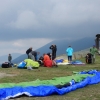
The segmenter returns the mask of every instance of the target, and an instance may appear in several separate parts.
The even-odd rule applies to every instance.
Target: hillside
[[[65,51],[68,46],[71,45],[73,47],[74,51],[74,52],[78,51],[91,47],[94,43],[94,38],[90,37],[88,37],[86,38],[81,39],[74,41],[72,41],[72,42],[65,39],[61,40],[56,40],[51,42],[36,50],[37,51],[41,52],[40,53],[39,57],[40,56],[44,54],[42,53],[47,53],[52,51],[50,50],[49,47],[51,44],[56,44],[57,46],[57,54],[58,56],[67,53]],[[22,61],[28,57],[26,56],[28,55],[24,54],[22,55],[17,58],[13,60],[13,63],[18,63]]]
[[[0,64],[4,62],[7,62],[8,60],[8,55],[3,55],[5,56],[0,56]],[[13,59],[14,59],[20,56],[22,54],[18,53],[13,53],[11,54]]]

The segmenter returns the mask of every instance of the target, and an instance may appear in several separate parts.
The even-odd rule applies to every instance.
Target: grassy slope
[[[30,71],[26,69],[9,68],[7,69],[0,68],[0,72],[2,73],[13,74],[17,76],[7,77],[7,76],[4,78],[0,78],[0,83],[9,83],[13,82],[13,83],[33,81],[37,79],[43,80],[48,79],[50,79],[54,77],[68,76],[73,74],[72,71],[79,71],[91,69],[96,69],[100,70],[100,56],[97,55],[96,58],[96,60],[95,64],[88,64],[84,66],[78,66],[70,65],[64,66],[60,66],[57,68],[49,68],[41,67],[38,69],[32,70]],[[54,95],[46,97],[25,97],[24,95],[24,97],[13,99],[16,100],[100,100],[100,84],[95,84],[97,85],[90,85],[81,89],[78,89],[74,91],[61,96],[57,95]],[[85,59],[83,58],[82,57],[81,61],[85,62]]]

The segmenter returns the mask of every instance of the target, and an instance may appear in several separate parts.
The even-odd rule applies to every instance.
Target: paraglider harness
[[[41,55],[38,61],[38,62],[40,65],[41,66],[45,65],[43,63],[44,58],[43,58]]]
[[[66,87],[71,86],[77,83],[73,78],[70,82],[64,84],[60,84],[56,85],[55,86],[59,89]]]

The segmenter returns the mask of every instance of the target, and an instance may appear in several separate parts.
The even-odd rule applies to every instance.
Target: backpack
[[[10,63],[8,62],[4,62],[6,63],[2,63],[2,68],[7,68],[11,67]]]
[[[19,63],[17,67],[20,68],[25,68],[26,64],[27,63],[23,61]]]
[[[47,67],[52,67],[52,60],[48,60],[44,61],[44,66]]]
[[[89,52],[86,56],[86,63],[88,64],[92,63],[92,56],[94,56],[90,53]]]

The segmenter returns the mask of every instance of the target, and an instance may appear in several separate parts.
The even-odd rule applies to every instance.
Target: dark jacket
[[[37,52],[35,51],[31,51],[31,53],[32,55],[37,56]]]
[[[54,52],[58,51],[57,50],[57,46],[55,45],[51,45],[49,48]]]
[[[26,52],[26,54],[28,54],[33,50],[29,48]]]
[[[47,53],[47,54],[50,58],[51,60],[51,56],[52,54],[51,53]]]
[[[38,59],[41,60],[43,61],[44,59],[42,56]]]
[[[56,57],[57,47],[56,45],[52,45],[49,47],[52,51],[52,59],[53,61]]]

